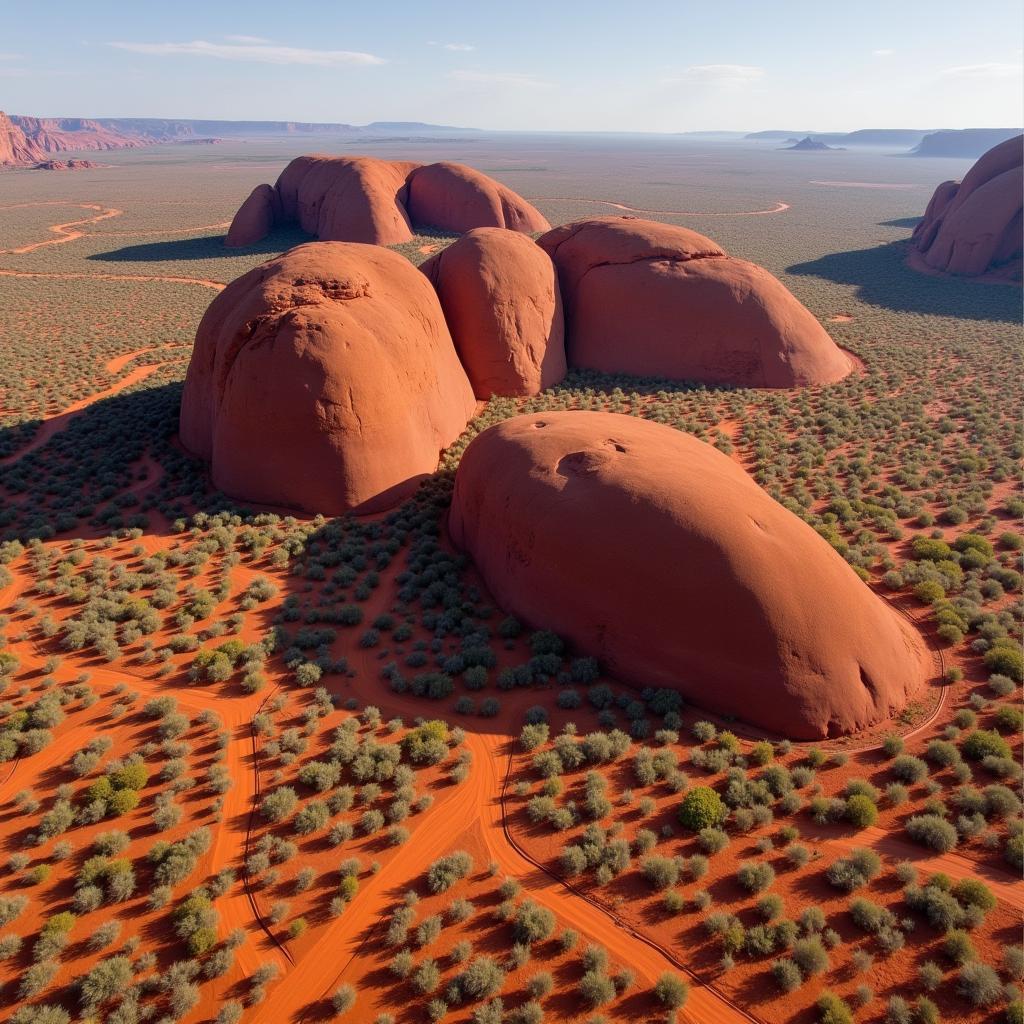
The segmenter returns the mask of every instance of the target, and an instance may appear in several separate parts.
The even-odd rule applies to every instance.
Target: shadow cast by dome
[[[89,261],[112,262],[133,262],[137,263],[187,261],[214,259],[229,259],[241,256],[275,256],[302,243],[315,240],[294,226],[290,226],[272,232],[251,247],[226,248],[224,244],[225,235],[208,235],[132,245],[87,256]]]
[[[989,285],[948,276],[934,277],[914,271],[904,263],[908,245],[904,242],[897,242],[866,249],[835,253],[788,267],[788,273],[819,278],[857,287],[857,298],[868,304],[897,311],[1015,324],[1020,318],[1021,298],[1019,289],[1008,286]]]

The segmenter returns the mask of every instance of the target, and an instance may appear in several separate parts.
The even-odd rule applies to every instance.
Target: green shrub
[[[714,789],[704,786],[696,786],[688,791],[681,802],[679,810],[679,821],[689,830],[695,832],[718,825],[726,816],[727,810],[718,793]]]
[[[961,743],[961,751],[968,760],[980,761],[989,756],[1001,758],[1008,758],[1012,757],[1012,751],[1007,741],[995,731],[975,730],[968,735]]]
[[[819,1024],[853,1024],[854,1019],[851,1010],[844,1000],[832,993],[826,991],[821,994],[816,1004]]]

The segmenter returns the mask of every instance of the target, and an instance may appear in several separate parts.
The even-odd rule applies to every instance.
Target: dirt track
[[[772,208],[748,211],[720,212],[642,209],[611,201],[589,198],[557,196],[538,196],[531,198],[532,202],[557,201],[574,202],[607,206],[630,213],[647,214],[666,216],[727,217],[768,215],[781,213],[791,208],[790,204],[778,200]]]

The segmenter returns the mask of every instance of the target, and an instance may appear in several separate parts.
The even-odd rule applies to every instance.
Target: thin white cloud
[[[894,55],[895,51],[896,50],[884,48],[882,49],[876,49],[871,52],[873,56],[882,58]]]
[[[126,51],[153,56],[165,57],[184,56],[213,58],[224,60],[289,65],[337,66],[342,65],[380,65],[388,62],[384,58],[368,53],[343,50],[319,50],[263,44],[214,43],[198,40],[184,43],[165,42],[157,43],[111,42],[107,45]]]
[[[23,55],[21,54],[10,52],[0,52],[0,61],[19,61],[25,59]]]
[[[979,64],[956,66],[943,69],[942,74],[947,77],[963,78],[1001,79],[1019,77],[1024,71],[1021,64],[991,62]]]
[[[475,45],[470,44],[452,43],[445,43],[443,48],[450,51],[465,52],[473,51],[476,49]]]
[[[272,40],[262,37],[246,35],[228,35],[224,38],[230,42],[242,44],[264,44],[268,45],[272,43]]]
[[[486,85],[501,85],[525,88],[549,88],[551,83],[538,78],[534,75],[514,72],[485,72],[465,70],[456,70],[448,73],[447,77],[452,80],[463,82]]]
[[[28,71],[23,68],[0,68],[0,78],[21,78],[28,77]]]
[[[713,84],[736,85],[750,84],[764,76],[764,69],[757,66],[734,64],[709,64],[690,66],[681,71],[664,79],[665,84],[678,84],[684,82],[704,82]]]

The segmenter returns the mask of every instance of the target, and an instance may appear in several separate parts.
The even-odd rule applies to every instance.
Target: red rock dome
[[[436,469],[440,450],[456,440],[475,410],[471,388],[457,357],[436,295],[426,278],[401,255],[377,246],[333,242],[303,244],[239,277],[214,299],[199,325],[182,399],[179,436],[186,449],[211,462],[213,483],[235,498],[333,515],[388,507],[409,492],[420,478]]]
[[[552,230],[537,241],[550,254],[558,270],[566,318],[567,355],[570,366],[607,372],[737,386],[779,388],[834,383],[849,374],[853,365],[809,311],[772,275],[754,264],[728,256],[714,241],[684,228],[626,217],[602,217],[575,222]]]
[[[979,158],[961,182],[947,181],[937,187],[923,218],[913,231],[912,244],[925,268],[969,276],[990,273],[1013,280],[1021,280],[1024,257],[1024,225],[1022,219],[1024,188],[1024,136],[1016,136],[997,145]]]
[[[229,247],[243,247],[255,244],[270,232],[280,215],[280,201],[274,188],[266,184],[261,184],[255,188],[236,213],[229,228],[225,243]]]
[[[420,268],[435,286],[457,350],[477,397],[533,395],[563,380],[566,371],[562,309],[557,275],[549,256],[524,234],[500,228],[475,228],[426,261]]]
[[[531,204],[497,181],[469,167],[454,163],[441,163],[423,166],[414,162],[314,154],[297,157],[286,166],[273,189],[276,196],[273,224],[295,223],[318,239],[393,245],[411,240],[414,224],[460,233],[476,227],[505,227],[522,232],[547,231],[550,225]],[[259,240],[250,226],[265,214],[266,204],[253,193],[234,217],[225,245],[249,245]]]
[[[408,209],[410,218],[414,223],[456,232],[464,232],[476,227],[500,227],[527,233],[548,231],[551,225],[532,205],[510,189],[486,175],[459,163],[440,162],[415,168],[409,175]]]
[[[612,676],[636,685],[674,688],[693,704],[796,739],[815,739],[861,730],[898,712],[931,674],[931,657],[917,632],[858,578],[848,564],[811,527],[770,498],[736,463],[709,445],[669,427],[625,415],[576,411],[517,416],[489,428],[470,443],[457,471],[449,522],[451,540],[470,554],[497,602],[530,624],[558,632],[580,650],[596,656]]]

